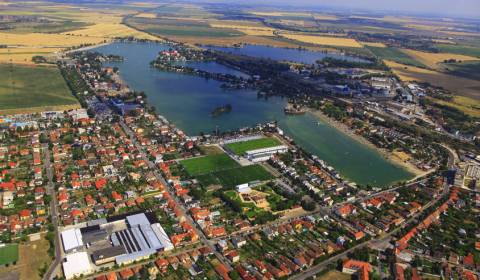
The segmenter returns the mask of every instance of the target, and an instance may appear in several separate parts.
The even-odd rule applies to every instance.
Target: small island
[[[231,104],[224,104],[226,105],[219,106],[214,109],[211,113],[211,116],[214,117],[218,117],[222,115],[223,114],[231,112],[232,108]]]

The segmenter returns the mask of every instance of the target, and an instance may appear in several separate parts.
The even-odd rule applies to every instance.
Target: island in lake
[[[227,113],[231,112],[232,108],[232,105],[230,104],[224,104],[226,105],[219,106],[214,109],[211,113],[211,116],[214,117],[218,117],[226,113]]]

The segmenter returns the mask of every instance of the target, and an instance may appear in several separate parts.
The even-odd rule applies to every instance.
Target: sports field
[[[58,68],[53,66],[32,66],[9,64],[0,64],[0,94],[0,113],[9,113],[32,112],[36,111],[73,108],[79,106],[77,99],[71,93]]]
[[[240,165],[226,154],[222,153],[223,154],[217,154],[211,155],[190,159],[184,160],[180,162],[191,176],[194,176],[223,170],[228,169],[239,167]]]
[[[0,247],[0,266],[7,264],[11,264],[18,261],[18,255],[19,257],[18,250],[18,244],[5,244],[5,246],[4,247]]]
[[[281,144],[277,139],[273,138],[259,138],[261,139],[256,139],[252,140],[239,142],[235,143],[231,143],[226,145],[231,151],[238,155],[241,155],[248,151],[259,149],[272,147],[277,146]]]
[[[263,181],[272,179],[274,177],[260,165],[250,165],[247,166],[230,169],[220,171],[201,175],[196,178],[205,186],[213,184],[218,184],[228,188],[234,187],[240,184],[248,183],[256,180]]]

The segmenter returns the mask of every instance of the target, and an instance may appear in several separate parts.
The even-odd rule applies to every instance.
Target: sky
[[[405,13],[444,15],[468,17],[480,17],[480,0],[243,0],[239,1],[225,0],[222,2],[229,2],[251,4],[280,4],[294,6],[299,8],[304,7],[321,6],[325,7],[355,9],[378,11],[395,11]]]

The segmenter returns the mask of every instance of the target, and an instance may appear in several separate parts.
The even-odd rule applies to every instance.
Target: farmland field
[[[0,266],[7,264],[10,264],[18,261],[18,244],[5,244],[5,246],[4,247],[0,247]]]
[[[264,148],[272,147],[277,146],[281,144],[277,139],[273,138],[259,138],[261,139],[256,139],[252,140],[239,142],[235,143],[231,143],[226,145],[231,151],[238,155],[242,155],[243,154],[247,151]]]
[[[411,81],[426,82],[436,86],[442,87],[452,92],[452,93],[467,97],[476,100],[480,99],[478,92],[480,89],[480,80],[468,79],[463,77],[459,77],[439,72],[412,66],[409,66],[386,60],[385,62],[402,81]]]
[[[480,80],[480,61],[474,61],[476,62],[471,62],[453,63],[445,64],[445,68],[446,68],[448,73],[456,76],[468,78],[478,80]]]
[[[435,46],[442,52],[445,52],[458,54],[470,56],[480,57],[480,48],[478,47],[467,46],[463,45],[443,44],[439,44]]]
[[[162,19],[140,18],[131,18],[126,21],[128,25],[152,34],[168,38],[177,36],[198,37],[222,37],[241,36],[245,34],[234,29],[226,28],[215,28],[210,26],[206,21],[192,20]]]
[[[87,37],[77,36],[73,36],[58,34],[35,33],[15,34],[2,32],[4,33],[0,33],[0,42],[3,44],[26,47],[61,47],[63,48],[77,46],[84,44],[97,44],[103,42],[106,38]]]
[[[387,48],[381,47],[367,46],[367,48],[379,58],[384,60],[388,60],[403,64],[416,66],[419,67],[424,67],[425,65],[418,61],[413,58],[399,49],[395,48]]]
[[[75,108],[79,106],[77,99],[71,93],[65,81],[56,67],[46,66],[27,66],[8,64],[0,64],[0,94],[0,112],[13,112],[50,110],[57,109]]]
[[[401,49],[409,56],[430,68],[436,69],[441,66],[438,64],[451,59],[459,61],[471,61],[478,60],[478,58],[464,55],[447,53],[432,53],[414,50],[408,49]]]
[[[362,46],[354,39],[338,37],[318,36],[311,35],[293,34],[282,34],[283,37],[294,40],[298,41],[312,44],[329,46],[344,47],[350,47],[361,48]]]
[[[97,23],[99,24],[92,25],[85,28],[72,31],[64,33],[67,34],[81,36],[85,36],[105,38],[134,37],[140,39],[156,40],[159,38],[140,31],[138,31],[125,25],[118,23]]]
[[[247,166],[230,169],[220,171],[202,175],[198,176],[197,178],[203,185],[218,184],[222,185],[229,188],[234,187],[237,185],[246,183],[258,180],[262,181],[271,179],[274,177],[260,165],[250,165]]]
[[[219,154],[205,156],[191,159],[184,160],[180,162],[191,176],[194,176],[214,172],[227,169],[235,168],[240,165],[227,155],[223,153]]]

